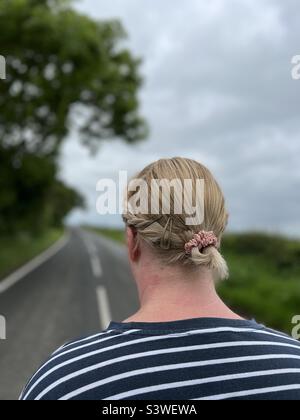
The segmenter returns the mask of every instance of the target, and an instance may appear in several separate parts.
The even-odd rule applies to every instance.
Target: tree
[[[64,219],[69,213],[72,209],[77,208],[84,208],[84,199],[73,189],[67,186],[61,181],[55,181],[52,186],[49,193],[49,208],[51,212],[51,225],[56,227],[60,227],[63,223]]]
[[[56,165],[46,157],[27,152],[22,155],[22,162],[16,158],[16,147],[12,147],[6,150],[0,149],[0,234],[8,233],[13,234],[19,231],[28,231],[37,233],[48,227],[57,227],[61,225],[65,217],[73,208],[79,207],[84,208],[84,200],[75,190],[65,185],[60,181],[56,180]]]
[[[70,130],[72,111],[80,113],[76,118],[77,127],[81,134],[83,142],[91,147],[97,146],[100,140],[119,137],[130,143],[144,138],[147,132],[145,122],[139,115],[139,104],[137,94],[142,81],[138,72],[140,60],[133,57],[129,51],[121,45],[126,35],[120,23],[116,21],[98,22],[73,10],[69,5],[70,1],[22,0],[2,0],[0,4],[1,29],[0,34],[0,52],[6,57],[7,73],[7,80],[0,84],[0,145],[5,146],[13,144],[25,150],[45,155],[57,155],[61,143]]]
[[[58,226],[72,208],[83,205],[83,199],[78,193],[57,180],[58,158],[61,144],[74,126],[78,129],[83,143],[94,151],[103,139],[121,138],[130,143],[143,139],[147,133],[146,123],[139,114],[138,92],[142,82],[139,72],[140,60],[134,57],[123,43],[126,35],[121,24],[116,21],[99,22],[79,13],[71,8],[72,0],[0,0],[0,52],[6,59],[6,80],[0,80],[0,233],[21,230],[34,230],[53,225]]]

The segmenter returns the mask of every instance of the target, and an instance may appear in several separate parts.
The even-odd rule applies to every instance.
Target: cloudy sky
[[[190,0],[186,1],[178,0],[78,0],[77,8],[95,18],[103,19],[120,18],[129,34],[128,45],[135,54],[143,58],[142,72],[145,82],[141,95],[142,112],[149,122],[151,129],[150,139],[136,146],[128,146],[120,142],[104,143],[97,156],[91,157],[74,134],[69,138],[64,147],[62,161],[62,177],[86,196],[88,208],[85,212],[75,211],[69,219],[74,223],[85,223],[119,225],[120,217],[98,216],[95,207],[97,196],[95,186],[99,178],[116,177],[120,169],[133,173],[152,161],[162,157],[183,156],[199,160],[211,169],[224,189],[230,214],[230,230],[258,229],[300,235],[300,82],[292,79],[291,57],[300,54],[300,6],[298,0]]]

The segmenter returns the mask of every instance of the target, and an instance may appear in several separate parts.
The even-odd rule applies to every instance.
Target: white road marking
[[[69,234],[65,234],[65,236],[59,240],[47,250],[16,271],[0,282],[0,295],[6,291],[14,285],[53,257],[65,247],[69,241],[70,237]]]
[[[96,290],[97,296],[99,313],[100,317],[100,321],[102,329],[106,329],[110,323],[112,319],[111,315],[109,302],[107,292],[104,286],[98,286]]]
[[[84,240],[84,241],[86,245],[86,247],[88,251],[89,255],[96,255],[98,254],[97,249],[97,248],[94,242],[91,241],[86,239],[85,237]]]
[[[83,236],[83,238],[82,238],[84,242],[89,255],[92,269],[94,277],[96,278],[100,278],[103,274],[103,272],[99,256],[98,255],[98,251],[96,245],[90,240]]]
[[[91,264],[93,272],[95,278],[99,278],[101,277],[103,273],[102,268],[100,261],[100,260],[97,255],[92,255],[90,256],[91,260]]]
[[[97,300],[100,323],[102,329],[106,329],[112,320],[109,301],[107,292],[105,286],[99,285],[101,286],[97,286],[96,291]],[[99,279],[103,276],[103,271],[100,259],[98,254],[98,250],[96,245],[93,241],[88,239],[85,235],[81,235],[84,242],[89,255],[92,269],[94,277]]]

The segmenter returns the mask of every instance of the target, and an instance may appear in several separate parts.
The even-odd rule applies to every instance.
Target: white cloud
[[[299,121],[300,83],[291,79],[291,57],[300,53],[298,41],[300,36],[299,22],[300,10],[297,0],[226,0],[199,1],[165,0],[159,3],[148,0],[104,0],[100,2],[85,0],[78,3],[78,8],[96,18],[120,18],[130,36],[128,43],[135,53],[145,59],[142,68],[146,83],[141,93],[142,110],[151,125],[151,135],[149,140],[134,147],[118,142],[104,143],[96,157],[90,158],[74,135],[64,146],[62,170],[62,177],[77,187],[88,197],[89,212],[73,214],[72,221],[90,221],[94,223],[118,223],[119,219],[101,219],[96,215],[95,206],[96,195],[95,187],[98,177],[115,176],[119,169],[128,169],[133,173],[148,163],[159,158],[180,155],[198,159],[213,170],[225,191],[230,212],[232,229],[267,229],[300,234],[299,216],[300,210],[299,190],[300,178],[300,167],[297,161],[300,154],[300,128]]]

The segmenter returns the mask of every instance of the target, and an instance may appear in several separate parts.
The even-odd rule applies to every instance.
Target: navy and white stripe
[[[27,385],[21,397],[25,400],[183,400],[261,399],[277,400],[300,400],[300,343],[283,334],[266,328],[252,321],[199,318],[195,319],[162,323],[111,323],[107,330],[99,334],[76,341],[62,347],[40,368]]]

